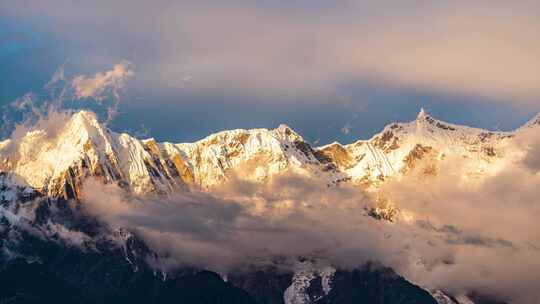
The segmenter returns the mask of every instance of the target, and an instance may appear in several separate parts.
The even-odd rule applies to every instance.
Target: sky
[[[129,63],[129,79],[123,84],[118,112],[110,122],[110,128],[174,142],[192,141],[222,129],[265,127],[274,128],[285,122],[313,143],[324,144],[337,140],[344,143],[370,137],[390,122],[413,120],[421,107],[436,117],[446,121],[497,130],[510,130],[521,125],[540,110],[540,4],[536,1],[401,1],[319,0],[269,1],[265,0],[193,1],[65,1],[9,0],[0,2],[0,105],[6,105],[29,92],[39,92],[61,66],[73,79],[79,75],[103,75],[119,64]]]

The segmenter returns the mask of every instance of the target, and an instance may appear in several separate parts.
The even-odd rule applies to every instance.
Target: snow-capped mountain
[[[148,261],[156,255],[130,232],[121,230],[110,230],[91,219],[81,217],[73,206],[66,205],[66,199],[80,199],[85,178],[93,177],[104,183],[115,183],[133,195],[169,194],[179,191],[209,191],[234,176],[261,184],[279,174],[292,173],[321,179],[329,186],[348,183],[374,192],[388,180],[405,176],[422,162],[424,175],[437,174],[437,165],[446,158],[455,157],[463,159],[471,176],[489,174],[519,156],[519,149],[512,149],[513,139],[521,133],[540,129],[540,114],[514,132],[497,132],[451,124],[435,119],[422,110],[414,121],[403,123],[392,123],[370,139],[343,145],[337,142],[321,147],[313,147],[289,126],[281,125],[275,129],[231,130],[217,133],[193,143],[160,143],[152,139],[141,140],[127,134],[114,132],[99,123],[95,115],[87,111],[76,112],[55,129],[32,129],[18,138],[0,142],[0,249],[0,259],[33,258],[31,251],[26,251],[26,243],[38,244],[42,249],[44,241],[105,254],[115,261],[124,261],[123,271],[144,269],[153,275],[144,278],[163,288],[167,288],[153,281],[155,276],[162,280],[166,275],[156,275],[156,269],[145,268]],[[350,292],[352,299],[376,298],[386,294],[384,285],[399,286],[403,294],[390,295],[382,303],[393,303],[394,299],[412,297],[421,301],[404,303],[483,303],[465,298],[455,298],[441,291],[433,291],[430,296],[420,288],[384,271],[365,269],[354,272],[345,272],[332,267],[316,268],[308,262],[298,263],[293,271],[284,274],[252,272],[231,277],[231,287],[220,280],[204,278],[204,282],[212,281],[235,297],[242,297],[235,288],[240,287],[256,299],[263,298],[267,300],[243,303],[275,303],[267,299],[275,297],[286,303],[338,303],[341,294]],[[351,292],[351,287],[359,281],[369,282],[360,294]],[[56,247],[51,252],[63,251]]]
[[[122,185],[126,185],[136,193],[170,190],[175,186],[174,182],[181,182],[181,180],[172,178],[168,169],[161,166],[158,161],[154,162],[148,145],[126,134],[116,134],[100,125],[92,112],[81,111],[73,115],[56,134],[49,134],[44,130],[36,130],[28,133],[22,137],[12,153],[4,156],[4,166],[6,170],[15,174],[23,179],[27,185],[49,196],[71,198],[78,197],[82,179],[87,176],[99,177],[105,183],[118,181]],[[8,147],[11,143],[4,145]]]
[[[15,147],[10,147],[11,142],[3,141],[0,150],[4,171],[13,173],[22,178],[28,186],[54,197],[77,198],[80,193],[80,186],[84,177],[91,176],[97,177],[106,183],[116,182],[136,194],[155,193],[169,193],[187,186],[206,189],[220,183],[230,174],[238,174],[253,180],[262,181],[275,174],[289,170],[302,174],[327,176],[329,183],[338,181],[340,175],[331,168],[321,164],[314,151],[302,137],[283,124],[276,129],[234,130],[221,132],[194,143],[173,144],[169,143],[157,143],[154,139],[139,140],[127,134],[119,134],[111,131],[99,124],[94,113],[82,111],[75,114],[56,135],[52,136],[42,129],[28,132]]]
[[[516,133],[540,126],[540,117],[536,117],[515,132],[495,132],[447,123],[433,118],[422,109],[416,120],[406,123],[393,123],[368,140],[360,140],[348,145],[343,145],[337,142],[321,147],[312,148],[302,137],[284,124],[273,130],[261,129],[245,130],[241,129],[220,132],[193,143],[158,143],[154,139],[140,140],[124,133],[120,134],[111,131],[99,123],[93,113],[85,111],[75,113],[56,134],[49,134],[44,130],[35,130],[27,133],[16,144],[7,140],[0,143],[0,157],[3,171],[14,173],[29,186],[51,196],[68,198],[79,197],[82,180],[88,176],[97,177],[106,183],[116,182],[135,194],[156,193],[167,193],[191,187],[204,190],[219,184],[232,175],[255,181],[263,181],[274,175],[288,171],[309,176],[323,177],[330,184],[348,181],[374,188],[389,177],[402,175],[414,167],[417,161],[428,158],[435,162],[450,156],[458,156],[468,159],[471,166],[471,173],[479,174],[497,167],[494,163],[510,157],[505,150],[505,146]]]
[[[493,168],[492,163],[505,157],[503,150],[509,139],[513,138],[516,132],[496,132],[447,123],[431,117],[422,109],[414,121],[406,123],[394,123],[387,126],[378,134],[367,140],[360,140],[347,146],[336,143],[317,148],[318,152],[326,156],[336,164],[337,168],[355,183],[370,186],[379,184],[389,177],[406,174],[420,160],[430,159],[435,162],[449,156],[457,156],[465,158],[469,161],[471,173],[480,173]],[[530,122],[526,125],[534,126]]]

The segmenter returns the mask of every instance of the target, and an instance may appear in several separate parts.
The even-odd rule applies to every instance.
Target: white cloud
[[[71,82],[71,86],[75,91],[75,97],[80,99],[83,98],[92,98],[99,101],[103,99],[105,93],[110,91],[118,97],[118,91],[124,88],[127,79],[134,76],[134,72],[131,68],[129,63],[125,62],[125,63],[116,64],[112,69],[104,72],[97,73],[92,76],[80,75],[73,78]]]
[[[107,108],[107,123],[111,122],[117,114],[120,101],[120,91],[124,89],[127,81],[131,77],[135,75],[131,63],[124,61],[124,62],[117,64],[110,70],[103,72],[99,72],[92,76],[80,75],[74,77],[70,83],[73,90],[75,99],[91,98],[101,104],[105,98],[109,97],[112,98],[111,104]]]
[[[382,188],[386,196],[400,207],[415,214],[417,223],[426,229],[428,235],[438,236],[434,241],[433,252],[444,251],[451,253],[451,263],[440,263],[430,270],[419,268],[410,268],[401,270],[407,277],[423,284],[434,287],[442,287],[461,292],[477,290],[496,295],[511,303],[538,303],[540,296],[537,287],[540,282],[536,275],[540,270],[540,231],[538,227],[538,216],[540,216],[540,207],[538,199],[538,187],[540,187],[539,160],[536,156],[540,150],[540,132],[539,128],[521,134],[501,153],[509,153],[511,149],[518,149],[522,152],[519,159],[506,161],[500,171],[475,178],[464,178],[466,170],[463,158],[446,158],[437,169],[437,175],[429,178],[412,175],[402,179],[391,181]]]

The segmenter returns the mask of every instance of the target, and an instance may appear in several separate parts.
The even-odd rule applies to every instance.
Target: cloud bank
[[[539,282],[536,274],[540,271],[540,231],[538,227],[538,216],[540,216],[540,201],[538,197],[538,189],[540,185],[539,162],[537,156],[540,152],[540,134],[538,128],[519,134],[504,153],[516,152],[521,155],[518,160],[506,162],[499,171],[480,178],[472,178],[466,175],[465,161],[460,158],[446,160],[441,165],[436,176],[428,178],[413,174],[401,180],[391,182],[385,185],[382,190],[389,199],[397,203],[399,207],[415,214],[415,221],[428,232],[442,237],[444,248],[452,250],[452,262],[448,265],[437,266],[437,270],[429,271],[409,269],[408,277],[428,285],[445,286],[459,290],[474,289],[496,295],[512,303],[537,303],[540,299],[540,295],[537,289]]]
[[[90,181],[84,185],[83,204],[90,212],[116,227],[129,227],[143,236],[152,247],[171,259],[173,265],[195,265],[224,273],[250,263],[267,263],[276,258],[312,257],[339,267],[351,268],[372,260],[392,267],[412,281],[428,288],[446,290],[456,295],[478,292],[495,296],[502,300],[526,304],[537,303],[540,298],[537,274],[540,270],[540,234],[537,221],[540,211],[537,189],[540,185],[540,176],[535,155],[539,154],[538,129],[518,136],[508,148],[523,152],[518,161],[508,162],[501,171],[479,178],[466,177],[463,158],[447,158],[437,168],[438,174],[427,178],[414,172],[402,179],[388,182],[381,191],[381,195],[399,207],[402,216],[395,222],[377,220],[367,215],[370,209],[377,205],[377,197],[351,186],[329,187],[316,179],[292,175],[276,176],[266,184],[258,184],[235,178],[209,193],[189,192],[179,193],[166,198],[155,197],[133,198],[114,185],[103,185]]]
[[[478,96],[490,101],[503,102],[526,106],[537,106],[540,95],[540,62],[537,55],[540,51],[538,36],[540,22],[537,17],[540,7],[536,1],[509,2],[505,1],[458,1],[435,3],[416,1],[403,5],[388,1],[337,1],[332,5],[302,1],[283,3],[232,1],[223,2],[203,1],[158,2],[150,4],[128,1],[97,1],[83,8],[78,4],[59,0],[51,2],[23,1],[1,7],[10,16],[33,18],[39,15],[56,33],[75,41],[84,38],[100,43],[106,42],[109,48],[122,49],[118,41],[142,46],[134,57],[143,70],[147,81],[188,91],[229,92],[260,96],[273,96],[274,100],[319,96],[346,96],[345,86],[370,83],[389,88],[405,88],[439,93]],[[77,30],[78,36],[65,32],[65,25]],[[79,91],[82,95],[91,94],[92,87]],[[95,38],[96,33],[105,33],[102,39]]]

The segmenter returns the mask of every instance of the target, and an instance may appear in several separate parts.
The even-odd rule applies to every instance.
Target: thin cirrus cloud
[[[420,90],[438,93],[476,96],[488,101],[504,102],[531,107],[537,105],[540,94],[540,58],[539,21],[537,17],[540,7],[532,1],[522,1],[518,4],[501,1],[460,1],[432,4],[415,1],[406,6],[384,1],[338,1],[333,3],[298,1],[289,3],[249,2],[237,0],[224,2],[200,1],[162,2],[149,4],[120,1],[111,6],[108,2],[97,2],[84,8],[85,15],[80,14],[81,6],[57,1],[60,6],[33,1],[5,6],[5,11],[14,15],[30,17],[40,12],[56,32],[81,40],[60,25],[67,25],[85,32],[85,39],[98,39],[92,29],[109,29],[105,35],[113,45],[123,41],[152,42],[146,45],[148,52],[138,52],[134,62],[148,80],[183,90],[228,92],[272,96],[274,100],[291,100],[283,97],[301,96],[310,101],[312,96],[340,96],[344,85],[355,81],[373,83],[382,86]]]

